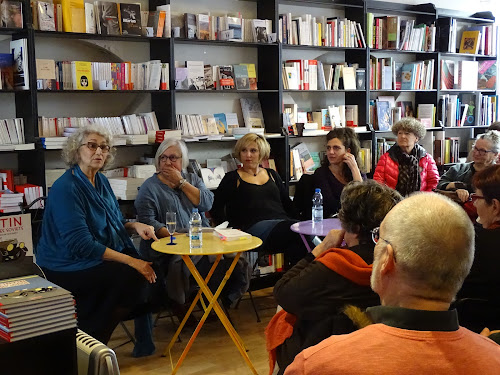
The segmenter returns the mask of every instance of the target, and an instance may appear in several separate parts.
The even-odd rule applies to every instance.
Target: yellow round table
[[[180,255],[193,276],[200,287],[200,289],[173,337],[163,354],[165,357],[169,353],[172,366],[172,374],[176,373],[181,365],[186,356],[212,308],[213,308],[231,338],[253,374],[257,374],[255,369],[249,358],[241,338],[237,333],[217,301],[221,292],[232,273],[242,253],[242,252],[256,248],[262,245],[262,240],[256,237],[231,241],[222,241],[211,232],[202,232],[203,239],[201,248],[197,249],[190,249],[189,242],[189,236],[186,234],[177,234],[175,241],[175,245],[168,245],[170,242],[170,237],[166,237],[154,242],[151,247],[156,251],[168,254]],[[201,301],[205,311],[190,339],[174,368],[171,355],[171,349],[185,324],[201,296],[201,292],[205,295],[209,304],[205,307],[202,299]],[[221,259],[223,254],[234,254],[234,258],[215,294],[213,294],[207,285]],[[205,280],[200,274],[189,256],[216,255],[216,258]]]

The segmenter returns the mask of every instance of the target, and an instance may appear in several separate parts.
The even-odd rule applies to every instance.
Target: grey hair
[[[183,141],[178,139],[168,138],[163,141],[158,148],[155,157],[155,166],[157,171],[159,171],[160,163],[159,157],[170,147],[174,146],[179,148],[181,152],[182,158],[182,170],[186,170],[189,164],[188,151],[186,145]]]
[[[401,268],[402,280],[420,296],[427,298],[451,301],[455,298],[471,268],[474,257],[474,229],[471,221],[463,209],[448,198],[438,194],[421,192],[413,194],[396,205],[383,222],[384,238],[393,246],[397,266]]]
[[[495,154],[500,152],[500,131],[494,130],[490,130],[485,133],[481,134],[476,137],[476,141],[480,139],[486,140],[490,142],[492,145],[492,150]],[[475,141],[474,144],[475,146]]]
[[[113,145],[113,138],[110,132],[105,128],[96,124],[91,124],[79,129],[69,137],[62,151],[62,156],[65,163],[70,167],[79,164],[80,160],[79,148],[81,147],[87,137],[92,134],[96,134],[104,138],[109,147]],[[103,169],[111,164],[114,160],[114,155],[116,150],[112,147],[105,160],[103,167]]]
[[[412,117],[405,117],[397,122],[392,126],[392,130],[393,134],[397,135],[400,130],[410,132],[417,136],[419,140],[423,139],[426,134],[426,129],[424,125],[418,120]]]

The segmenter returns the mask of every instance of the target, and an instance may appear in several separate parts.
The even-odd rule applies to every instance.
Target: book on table
[[[219,238],[223,241],[231,241],[242,240],[251,239],[252,236],[250,234],[237,229],[219,229],[215,228],[213,234]]]

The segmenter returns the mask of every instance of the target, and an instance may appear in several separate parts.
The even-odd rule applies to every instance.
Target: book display
[[[290,144],[304,143],[309,146],[310,154],[317,155],[323,149],[312,147],[334,126],[354,127],[363,145],[364,172],[372,172],[378,156],[391,142],[391,126],[404,116],[417,116],[429,130],[423,146],[431,153],[442,154],[434,145],[453,136],[453,158],[467,154],[467,141],[498,119],[496,87],[497,64],[496,53],[497,28],[493,20],[435,8],[432,4],[413,5],[360,0],[339,3],[330,1],[258,0],[250,2],[228,1],[227,9],[206,9],[202,1],[194,1],[188,9],[182,1],[173,0],[160,3],[152,0],[138,4],[101,1],[86,3],[80,0],[64,1],[4,1],[2,5],[0,34],[11,36],[9,50],[0,51],[0,96],[10,110],[0,118],[0,149],[13,154],[15,170],[28,176],[28,183],[46,187],[45,170],[50,149],[60,149],[65,142],[61,138],[73,125],[94,121],[115,129],[118,123],[119,144],[142,144],[150,130],[179,130],[196,154],[216,153],[222,139],[229,141],[223,152],[234,146],[235,139],[248,129],[263,129],[270,143],[277,171],[288,186],[291,174]],[[74,42],[82,49],[66,53],[65,46]],[[63,91],[72,103],[60,106]],[[143,119],[140,114],[154,113],[155,121]],[[38,142],[34,151],[19,148]],[[149,139],[161,139],[151,132]]]

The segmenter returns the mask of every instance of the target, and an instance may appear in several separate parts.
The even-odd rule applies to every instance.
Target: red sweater
[[[500,346],[489,339],[461,327],[456,331],[415,331],[391,327],[383,324],[374,324],[347,335],[332,336],[315,346],[306,349],[296,356],[294,362],[288,366],[285,375],[297,375],[302,374],[321,375],[340,374],[345,375],[376,374],[390,375],[394,374],[445,375],[496,375],[500,374]]]
[[[388,186],[393,189],[395,189],[397,184],[399,173],[399,164],[391,158],[388,152],[382,155],[376,167],[374,174],[373,179]],[[421,191],[431,191],[436,188],[439,180],[439,174],[434,159],[428,154],[427,154],[419,160],[421,183]]]

